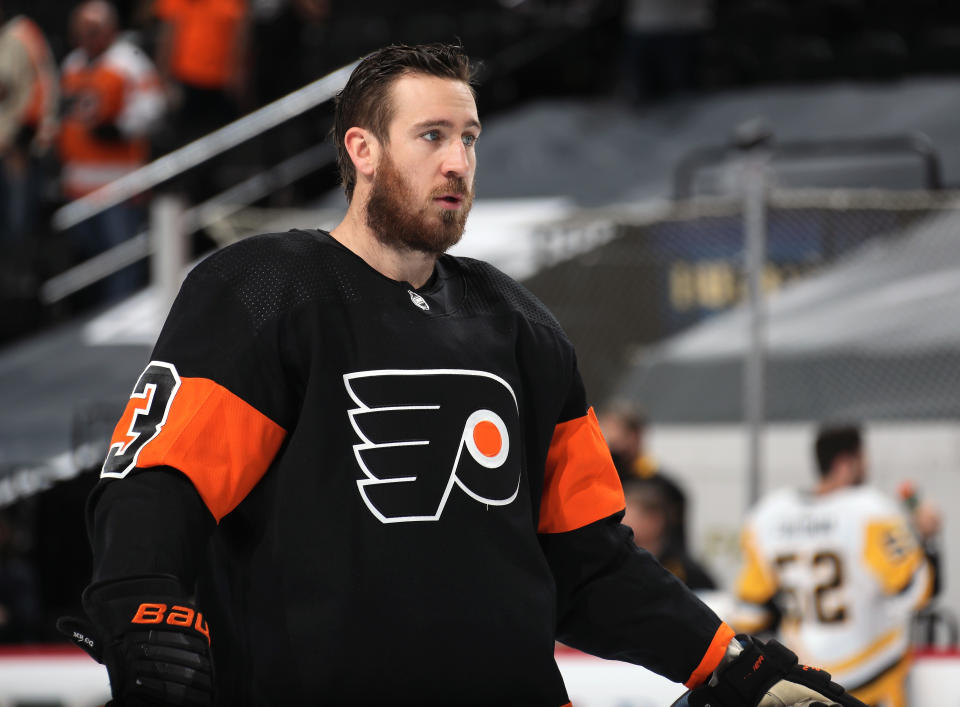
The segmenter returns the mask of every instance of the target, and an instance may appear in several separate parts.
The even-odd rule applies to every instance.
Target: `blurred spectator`
[[[616,400],[604,405],[597,418],[621,479],[632,477],[646,478],[656,474],[660,466],[645,450],[644,435],[647,422],[643,413],[628,401]]]
[[[820,479],[813,491],[779,490],[762,499],[747,519],[743,535],[744,564],[736,586],[737,610],[732,623],[737,630],[755,632],[776,626],[780,640],[799,654],[801,660],[824,668],[861,700],[874,706],[901,707],[906,704],[905,682],[911,661],[909,628],[913,613],[927,603],[937,588],[937,561],[914,534],[908,514],[892,499],[866,484],[867,462],[859,426],[821,427],[814,447]],[[924,503],[916,509],[917,522],[927,541],[939,532],[940,514],[933,506]]]
[[[238,117],[240,107],[245,107],[249,97],[249,54],[248,50],[249,10],[245,0],[156,0],[152,10],[160,23],[156,44],[156,61],[172,99],[175,110],[173,121],[174,137],[177,145],[189,142],[224,125]]]
[[[36,576],[32,567],[23,557],[17,548],[15,528],[10,518],[4,513],[0,513],[0,643],[13,643],[37,640],[40,630],[41,614]]]
[[[626,510],[623,523],[633,529],[635,543],[647,550],[668,570],[693,590],[716,590],[716,584],[710,575],[688,552],[685,541],[685,531],[682,524],[685,514],[686,497],[678,485],[661,473],[647,478],[629,477],[623,480],[623,487],[626,500]]]
[[[65,59],[62,66],[63,121],[60,135],[61,181],[64,194],[72,199],[85,195],[143,165],[149,157],[149,136],[164,112],[164,101],[158,74],[150,59],[137,47],[119,37],[116,9],[105,0],[90,0],[76,7],[71,17],[71,34],[76,47]],[[125,203],[110,208],[74,227],[69,236],[79,258],[86,258],[118,244],[136,234],[145,219],[141,203]],[[106,279],[102,295],[107,302],[132,291],[142,282],[142,271],[133,264]]]
[[[698,87],[701,54],[704,39],[714,24],[714,0],[628,0],[624,22],[625,38],[624,54],[626,87],[629,98],[638,101],[655,100],[690,91]]]
[[[646,420],[643,414],[627,401],[613,401],[604,407],[598,416],[601,428],[622,482],[627,504],[624,523],[633,529],[635,543],[651,552],[663,566],[693,589],[713,589],[717,586],[706,570],[692,558],[687,548],[686,527],[686,495],[680,487],[645,450],[644,439]]]
[[[22,14],[8,20],[0,29],[0,241],[6,246],[19,247],[32,232],[40,190],[40,161],[48,152],[56,136],[58,97],[56,65],[44,34],[35,22]],[[2,7],[0,3],[0,20],[4,19]]]

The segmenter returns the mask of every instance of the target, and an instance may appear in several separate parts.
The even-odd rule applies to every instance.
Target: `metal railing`
[[[255,137],[332,99],[345,84],[359,59],[211,133],[185,145],[88,194],[65,205],[53,213],[52,224],[57,230],[65,230],[155,187]],[[280,186],[284,186],[318,168],[333,158],[332,148],[324,143],[310,148],[186,211],[180,220],[185,236],[261,198]],[[146,229],[113,248],[71,268],[45,282],[41,287],[40,298],[47,304],[56,302],[140,259],[148,256],[170,239],[166,237],[149,237]]]
[[[334,156],[332,144],[322,143],[313,146],[185,211],[181,220],[185,234],[206,228],[246,207],[279,188],[289,184],[330,162]],[[40,300],[47,304],[55,303],[115,272],[150,255],[164,242],[164,235],[156,234],[160,243],[155,244],[147,228],[123,242],[45,281],[40,288]]]

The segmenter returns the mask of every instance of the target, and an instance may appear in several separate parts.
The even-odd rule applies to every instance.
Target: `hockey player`
[[[778,637],[804,659],[823,666],[864,702],[882,707],[906,706],[905,680],[910,663],[908,630],[912,613],[929,601],[936,584],[935,569],[912,532],[910,521],[894,501],[865,483],[866,465],[860,430],[857,426],[826,426],[819,431],[816,441],[816,456],[821,479],[814,493],[787,490],[776,492],[761,501],[747,521],[743,535],[744,563],[736,590],[739,605],[733,624],[746,631],[767,629],[779,618]],[[939,525],[937,512],[927,507],[923,526],[932,535]]]
[[[91,622],[65,621],[61,626],[107,666],[114,695],[123,705],[480,704],[563,705],[569,701],[553,656],[555,638],[599,656],[639,663],[693,688],[689,704],[736,707],[810,702],[858,706],[822,672],[800,668],[789,651],[741,638],[632,540],[620,522],[625,504],[618,477],[583,390],[571,345],[550,313],[526,290],[486,263],[443,254],[460,237],[471,205],[480,130],[467,59],[456,46],[388,47],[362,60],[337,99],[334,134],[349,210],[333,232],[299,231],[249,238],[206,259],[187,278],[117,428],[88,510],[96,569],[82,601]]]

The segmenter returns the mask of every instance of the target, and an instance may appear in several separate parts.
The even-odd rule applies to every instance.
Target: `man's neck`
[[[366,224],[361,208],[357,205],[355,198],[342,222],[330,231],[330,235],[380,273],[393,280],[410,283],[415,289],[422,286],[431,278],[438,255],[407,249],[400,250],[383,243]]]
[[[815,490],[815,494],[822,496],[827,495],[836,491],[850,486],[849,482],[834,476],[829,475],[821,479]]]

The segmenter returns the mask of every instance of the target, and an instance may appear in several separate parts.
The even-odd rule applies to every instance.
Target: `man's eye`
[[[465,146],[470,147],[474,145],[478,138],[478,136],[474,135],[464,135],[462,139]]]
[[[437,141],[440,137],[440,132],[437,130],[431,130],[421,135],[422,137],[429,141]]]

